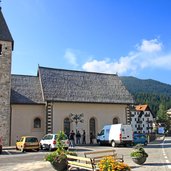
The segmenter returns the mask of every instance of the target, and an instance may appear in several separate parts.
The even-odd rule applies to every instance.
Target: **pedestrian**
[[[94,133],[90,132],[90,144],[93,144],[93,134]]]
[[[80,144],[81,135],[79,131],[79,129],[76,134],[76,143],[79,144]]]
[[[82,140],[82,144],[86,144],[86,134],[84,129],[83,131]]]
[[[70,132],[69,139],[70,143],[70,147],[73,148],[75,145],[75,134],[73,130]]]

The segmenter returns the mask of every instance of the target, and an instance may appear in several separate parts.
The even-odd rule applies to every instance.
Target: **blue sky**
[[[46,67],[100,72],[111,73],[118,73],[119,76],[134,76],[143,79],[152,79],[171,84],[171,16],[171,0],[80,0],[14,0],[3,0],[1,4],[3,13],[15,41],[14,46],[12,65],[12,74],[37,75],[38,65]]]

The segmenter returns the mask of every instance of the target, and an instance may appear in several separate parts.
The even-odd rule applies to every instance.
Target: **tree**
[[[165,105],[162,103],[160,103],[158,112],[157,113],[157,122],[160,123],[165,124],[166,125],[166,129],[168,130],[170,126],[169,122],[169,118],[167,114]]]

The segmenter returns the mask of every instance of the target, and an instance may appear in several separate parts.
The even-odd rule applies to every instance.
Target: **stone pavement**
[[[54,171],[54,170],[50,163],[45,161],[34,161],[36,162],[21,163],[17,164],[14,169],[14,167],[10,167],[10,165],[4,170],[0,170],[3,171],[8,171],[6,170],[17,171],[19,170],[24,171]],[[154,161],[151,161],[154,159],[147,158],[147,160],[145,164],[140,166],[140,165],[135,164],[132,160],[130,156],[126,155],[124,155],[124,162],[128,164],[131,168],[131,170],[142,171],[153,171],[158,170],[163,171],[161,170],[165,168],[163,168],[159,169],[157,165],[156,167]],[[160,143],[161,140],[161,143],[164,137],[160,137],[154,142]],[[15,148],[13,147],[4,147],[3,149],[7,150],[7,149],[11,148]],[[78,148],[80,147],[75,147]],[[82,171],[84,170],[79,170]]]

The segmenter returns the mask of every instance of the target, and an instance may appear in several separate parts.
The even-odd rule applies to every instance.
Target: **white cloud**
[[[161,54],[165,54],[162,51],[162,43],[157,39],[154,39],[150,40],[143,40],[140,45],[139,45],[135,51],[131,51],[127,56],[120,57],[117,61],[109,60],[111,59],[106,59],[102,60],[92,59],[86,62],[82,67],[85,71],[99,72],[112,73],[117,73],[121,75],[125,74],[129,74],[134,75],[141,70],[148,68],[158,68],[171,69],[171,54],[167,54],[163,55]]]
[[[126,57],[122,57],[118,60],[120,61],[111,61],[108,59],[103,60],[99,61],[97,60],[92,60],[85,63],[82,67],[84,70],[94,72],[111,73],[118,73],[122,74],[128,71],[129,69],[130,71],[130,67],[134,70],[131,66],[131,63],[130,64],[131,58]]]
[[[75,53],[74,53],[72,49],[66,49],[65,53],[64,58],[67,59],[67,60],[70,64],[74,66],[78,66],[77,62],[77,58]]]
[[[166,69],[171,70],[171,54],[168,54],[164,56],[161,56],[157,58],[154,60],[153,59],[154,66],[161,68],[165,68]]]
[[[153,39],[151,40],[143,40],[142,43],[138,48],[139,50],[143,52],[147,52],[151,53],[161,51],[162,47],[162,43],[160,43],[157,39]]]

